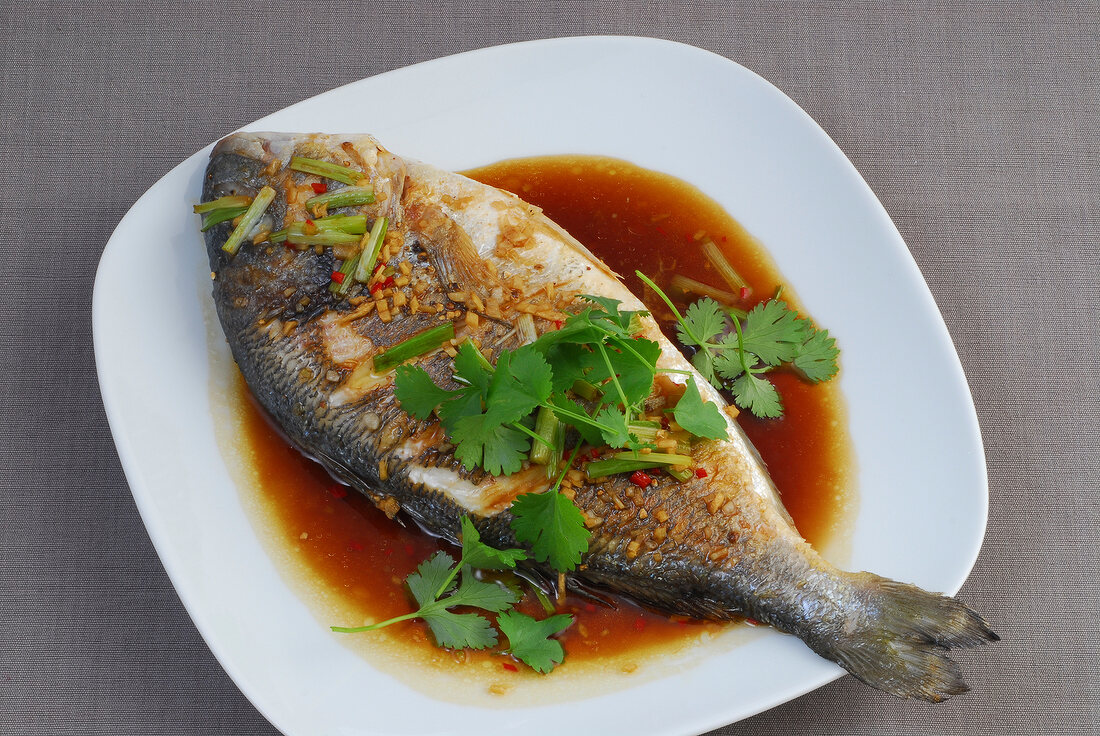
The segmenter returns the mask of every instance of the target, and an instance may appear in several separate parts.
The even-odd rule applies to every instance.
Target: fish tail
[[[969,690],[956,663],[946,656],[947,649],[958,647],[970,647],[1000,639],[983,618],[953,598],[925,591],[915,586],[887,579],[868,573],[853,574],[855,585],[868,605],[850,619],[843,633],[832,641],[827,655],[865,683],[897,696],[939,702]]]

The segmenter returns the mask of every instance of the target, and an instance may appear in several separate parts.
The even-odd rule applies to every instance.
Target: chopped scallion
[[[682,292],[708,297],[722,304],[729,305],[738,303],[739,295],[720,289],[716,288],[704,283],[679,274],[674,274],[669,280],[669,291],[674,293],[678,290]]]
[[[685,482],[695,477],[695,474],[690,469],[684,468],[678,468],[671,466],[663,468],[666,472],[680,482]]]
[[[741,289],[747,287],[747,282],[740,276],[714,242],[708,239],[701,246],[703,253],[723,278],[734,290],[739,292]]]
[[[210,211],[203,219],[201,230],[204,232],[217,225],[225,221],[233,219],[243,214],[247,211],[247,206],[239,207],[223,208]]]
[[[313,219],[312,221],[318,230],[336,230],[347,233],[361,235],[366,232],[366,216],[362,215],[330,215],[325,217]],[[296,226],[304,227],[306,223],[295,223],[291,226],[292,230]]]
[[[245,237],[249,235],[275,197],[275,190],[268,186],[263,186],[259,192],[222,248],[226,252],[234,256],[238,251]]]
[[[195,214],[202,214],[221,209],[236,208],[246,208],[252,203],[252,198],[245,195],[233,195],[231,196],[224,196],[208,202],[194,205],[193,210]]]
[[[587,478],[592,480],[622,473],[665,466],[665,463],[636,460],[605,459],[588,463],[586,470]]]
[[[534,443],[530,452],[530,461],[535,464],[544,465],[550,465],[555,448],[553,442],[557,427],[562,424],[555,415],[550,407],[542,406],[537,413],[534,432],[546,440],[551,444]]]
[[[304,205],[309,209],[323,204],[333,208],[369,204],[374,202],[374,192],[372,187],[347,186],[309,199]]]
[[[611,459],[628,460],[643,460],[650,462],[667,465],[689,465],[693,462],[691,457],[686,455],[659,453],[652,453],[642,454],[631,451],[626,451],[613,454]]]
[[[448,341],[454,338],[454,323],[448,322],[424,331],[378,355],[374,359],[374,370],[379,373],[389,370],[410,359],[435,350]]]
[[[329,291],[335,295],[341,297],[346,295],[353,282],[351,275],[354,271],[360,258],[360,254],[358,253],[352,257],[344,260],[338,272],[343,276],[339,279],[334,279],[329,285]],[[346,237],[346,234],[340,233],[336,231],[331,231],[323,233],[318,233],[314,236],[299,236],[302,237],[316,237],[324,235],[341,235]],[[289,240],[295,236],[288,236]]]
[[[291,231],[282,238],[294,245],[314,245],[331,246],[345,244],[358,243],[359,235],[333,230],[323,230],[311,235]]]
[[[630,423],[628,427],[630,434],[635,435],[641,442],[653,442],[656,440],[658,431],[661,427],[660,423],[651,421],[636,421]]]
[[[348,185],[356,185],[365,175],[360,171],[347,167],[315,159],[295,156],[291,158],[289,167],[293,170],[315,175],[341,182]]]
[[[388,218],[380,217],[375,220],[369,235],[365,240],[361,251],[362,255],[354,275],[355,280],[364,283],[368,282],[373,271],[388,228]]]
[[[583,379],[576,379],[571,388],[574,394],[588,401],[593,401],[603,397],[604,392],[591,382]]]

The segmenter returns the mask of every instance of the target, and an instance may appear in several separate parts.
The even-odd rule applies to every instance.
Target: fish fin
[[[490,275],[486,266],[469,234],[437,205],[426,205],[420,209],[416,230],[418,236],[429,246],[424,249],[436,271],[436,275],[445,291],[465,286],[490,283]]]
[[[846,631],[829,646],[826,656],[836,661],[861,681],[896,696],[940,702],[969,690],[956,663],[946,656],[947,650],[954,647],[970,647],[1000,639],[981,616],[954,599],[868,573],[860,573],[854,576],[865,592],[871,613],[863,612],[852,625],[853,633]]]

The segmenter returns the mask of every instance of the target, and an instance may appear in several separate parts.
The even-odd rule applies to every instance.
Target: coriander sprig
[[[731,316],[715,300],[704,298],[692,303],[682,315],[665,293],[643,273],[637,272],[638,277],[651,288],[672,310],[678,322],[678,337],[682,343],[697,348],[691,363],[713,386],[730,390],[737,405],[761,417],[780,417],[784,411],[775,385],[760,376],[781,365],[790,364],[808,380],[816,383],[831,379],[838,371],[837,357],[840,352],[826,330],[819,329],[808,320],[801,317],[777,296],[757,305],[741,320]],[[729,333],[731,321],[735,334]]]
[[[377,630],[402,621],[420,619],[427,623],[438,646],[453,649],[486,649],[498,642],[497,630],[486,617],[478,613],[456,613],[448,609],[463,606],[498,614],[496,624],[509,640],[509,646],[505,651],[541,673],[547,673],[563,661],[564,653],[560,643],[550,637],[572,625],[573,615],[559,614],[540,621],[510,609],[518,600],[517,594],[505,586],[475,579],[472,569],[509,570],[526,558],[526,553],[518,549],[499,550],[483,543],[477,529],[468,517],[461,517],[461,554],[458,562],[442,551],[425,560],[406,579],[406,586],[418,606],[417,610],[372,624],[358,627],[331,627],[332,631],[340,633],[360,633]],[[461,574],[460,582],[456,585],[456,578]]]

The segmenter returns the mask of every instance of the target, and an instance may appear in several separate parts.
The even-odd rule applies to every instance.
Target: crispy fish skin
[[[494,351],[523,344],[513,325],[520,314],[530,312],[540,333],[580,305],[578,293],[619,298],[627,309],[644,308],[600,261],[532,206],[507,193],[387,152],[371,137],[240,132],[221,141],[210,156],[202,201],[230,194],[254,194],[266,184],[278,192],[261,228],[273,230],[313,215],[304,206],[317,179],[285,168],[292,154],[322,159],[364,170],[377,194],[377,202],[355,209],[360,214],[390,217],[389,266],[406,265],[408,282],[362,300],[335,299],[327,290],[336,260],[331,248],[298,252],[275,244],[246,245],[232,258],[220,250],[230,230],[229,222],[206,232],[215,303],[231,350],[252,392],[297,446],[392,515],[399,507],[432,533],[456,542],[460,517],[470,515],[490,545],[516,547],[507,507],[518,494],[547,489],[543,468],[534,466],[504,478],[462,468],[436,421],[418,421],[401,410],[393,394],[393,373],[373,373],[372,356],[448,319],[455,321],[458,339],[469,338]],[[745,615],[797,636],[820,655],[838,663],[867,684],[899,696],[938,702],[968,689],[945,649],[971,646],[999,638],[981,617],[955,600],[865,572],[846,573],[825,562],[795,530],[755,450],[731,418],[729,441],[698,442],[692,458],[708,475],[681,483],[665,476],[643,490],[621,475],[590,483],[578,480],[569,488],[592,533],[589,550],[574,579],[620,592],[664,611],[720,620]],[[662,345],[661,367],[692,370],[652,320],[645,320],[645,335]],[[440,350],[415,360],[440,384],[452,386],[449,355]],[[704,379],[696,379],[706,399],[725,405]]]

